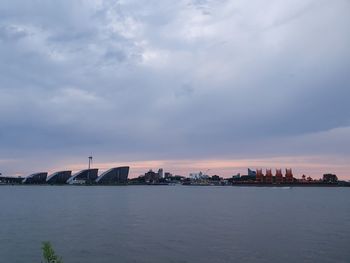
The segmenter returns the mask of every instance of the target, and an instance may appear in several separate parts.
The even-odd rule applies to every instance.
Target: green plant
[[[44,261],[46,263],[63,263],[62,259],[56,255],[56,254],[50,242],[47,241],[42,243],[42,250]]]

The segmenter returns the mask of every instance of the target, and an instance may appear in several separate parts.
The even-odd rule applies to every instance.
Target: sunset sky
[[[0,174],[13,176],[26,175],[35,172],[86,168],[89,154],[93,154],[95,167],[105,170],[113,166],[131,165],[131,178],[152,169],[156,170],[161,167],[170,172],[183,175],[200,171],[227,176],[245,172],[247,168],[293,168],[297,178],[305,173],[319,179],[326,172],[336,173],[341,179],[350,179],[350,0],[265,0],[157,0],[83,0],[37,1],[2,0],[0,4]]]

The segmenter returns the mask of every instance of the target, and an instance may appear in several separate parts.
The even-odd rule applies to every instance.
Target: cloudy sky
[[[249,0],[119,0],[62,0],[58,1],[38,0],[2,0],[0,4],[0,172],[7,175],[22,175],[43,170],[79,169],[87,167],[87,157],[93,152],[96,167],[103,169],[117,165],[131,165],[132,176],[161,167],[174,173],[185,174],[201,170],[228,176],[248,168],[293,167],[297,176],[305,173],[318,178],[325,172],[337,173],[342,178],[350,179],[350,119],[350,0]]]

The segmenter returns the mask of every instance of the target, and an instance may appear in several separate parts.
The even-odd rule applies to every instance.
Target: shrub
[[[47,241],[42,243],[42,250],[44,261],[46,263],[63,263],[62,259],[56,255],[56,254],[50,242]]]

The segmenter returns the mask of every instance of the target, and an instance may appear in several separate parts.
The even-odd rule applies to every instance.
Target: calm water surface
[[[225,187],[146,186],[105,187],[64,186],[60,187],[48,186],[0,186],[0,263],[41,263],[41,241],[50,240],[57,253],[63,257],[65,263],[83,263],[146,262],[158,263],[181,262],[324,262],[350,262],[350,188],[281,188]]]

